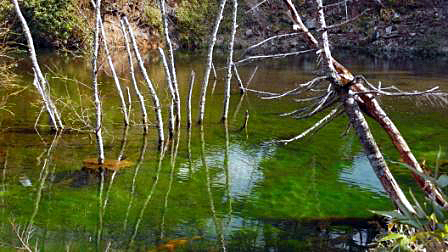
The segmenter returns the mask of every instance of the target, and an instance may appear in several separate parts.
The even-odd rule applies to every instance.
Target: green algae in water
[[[138,126],[131,127],[124,150],[126,158],[135,165],[115,172],[110,171],[104,174],[83,169],[83,160],[96,155],[94,140],[86,133],[63,134],[47,159],[45,154],[54,138],[42,129],[41,137],[32,132],[13,130],[32,128],[40,108],[32,105],[38,101],[30,87],[22,96],[14,99],[14,118],[2,114],[0,138],[0,164],[6,164],[0,171],[0,241],[5,249],[21,245],[12,229],[11,220],[23,230],[29,226],[35,228],[30,242],[43,250],[103,250],[108,247],[119,250],[154,250],[177,240],[187,241],[184,250],[200,250],[219,249],[224,244],[229,250],[252,251],[269,249],[290,250],[332,249],[331,240],[322,238],[321,234],[332,234],[337,237],[350,237],[345,246],[361,250],[365,244],[356,243],[355,235],[375,236],[369,223],[371,216],[370,210],[383,210],[392,208],[392,204],[378,185],[362,153],[362,149],[352,131],[348,136],[340,137],[347,124],[347,117],[340,117],[313,136],[286,146],[274,144],[271,140],[292,137],[313,124],[318,118],[303,120],[280,117],[279,113],[291,111],[298,106],[288,98],[277,101],[266,101],[249,94],[242,101],[240,109],[236,111],[240,99],[235,86],[231,102],[229,136],[227,140],[223,126],[219,124],[223,95],[222,81],[218,81],[214,90],[208,96],[206,124],[203,144],[199,127],[192,128],[190,146],[187,131],[182,128],[176,158],[170,146],[159,167],[156,130],[152,127],[145,141]],[[439,107],[418,106],[406,99],[383,99],[383,104],[406,138],[419,159],[434,160],[439,145],[446,150],[448,140],[446,110]],[[257,88],[272,91],[285,90],[311,77],[303,67],[304,61],[286,60],[281,64],[262,64],[252,86]],[[122,149],[119,104],[114,94],[110,77],[101,76],[105,121],[105,150],[107,159],[117,159]],[[64,118],[77,109],[89,109],[90,89],[81,85],[78,89],[74,81],[62,80],[50,72],[49,77],[55,96],[64,97],[79,96],[84,99],[72,100],[77,106],[62,109]],[[89,84],[89,71],[81,59],[56,59],[60,74]],[[200,58],[183,56],[178,65],[181,94],[186,95],[190,68],[202,73]],[[370,120],[373,132],[387,159],[396,160],[398,156],[383,131]],[[158,85],[164,105],[170,100],[164,90],[163,72],[158,64],[150,66],[151,76]],[[403,187],[417,189],[407,171],[397,166],[390,166]],[[435,79],[411,72],[405,74],[409,80],[415,79],[415,83],[405,88],[419,88],[420,83]],[[251,113],[247,132],[239,131],[246,109]],[[138,103],[133,101],[132,121],[140,122]],[[251,74],[252,65],[240,68],[243,80]],[[26,188],[20,182],[22,178],[28,178],[32,185]],[[199,89],[197,84],[192,101],[198,100]],[[437,77],[437,83],[446,87],[447,82]],[[29,73],[22,72],[23,80],[29,80]],[[389,73],[388,81],[394,82],[394,73]],[[398,81],[403,78],[404,72],[396,75]],[[193,115],[197,114],[197,106],[193,103]],[[202,165],[204,155],[208,170]]]

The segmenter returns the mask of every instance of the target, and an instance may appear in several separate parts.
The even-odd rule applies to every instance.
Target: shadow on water
[[[196,126],[189,130],[180,128],[162,151],[158,149],[156,129],[150,128],[147,135],[142,134],[138,109],[131,112],[131,127],[123,128],[115,123],[121,121],[118,101],[111,90],[113,80],[104,74],[101,78],[104,107],[105,154],[108,158],[102,169],[95,165],[95,141],[89,133],[81,130],[55,136],[46,133],[43,126],[40,136],[34,133],[34,121],[41,108],[29,104],[36,99],[30,90],[25,91],[22,97],[13,99],[15,118],[0,116],[0,246],[6,249],[31,247],[51,251],[96,251],[114,250],[149,251],[365,251],[379,230],[380,222],[368,210],[391,210],[392,205],[377,181],[353,133],[340,137],[346,128],[347,118],[339,118],[317,134],[300,142],[285,146],[274,144],[272,139],[285,139],[298,134],[314,123],[314,119],[300,121],[278,115],[295,109],[297,105],[290,97],[276,101],[261,100],[252,94],[238,95],[238,86],[233,87],[228,124],[219,124],[223,95],[223,81],[219,79],[210,88],[205,127]],[[420,159],[435,160],[439,144],[444,149],[448,143],[446,108],[424,106],[410,110],[410,100],[382,99]],[[255,69],[251,87],[268,91],[286,90],[311,77],[312,61],[288,59],[280,62],[246,65],[239,69],[242,80],[251,79]],[[59,67],[49,75],[50,82],[57,84],[52,90],[64,100],[71,95],[89,97],[91,90],[80,83],[89,83],[82,61],[55,58],[52,65]],[[382,69],[379,63],[374,68],[354,62],[353,67],[364,70],[375,81],[387,75],[392,85],[406,81],[406,88],[435,83],[445,89],[448,85],[446,79],[419,71],[400,66]],[[179,54],[178,78],[182,98],[187,95],[191,69],[201,74],[201,58]],[[91,103],[81,98],[61,110],[67,115],[76,111],[79,116],[72,121],[82,129],[89,118],[84,116]],[[385,136],[374,125],[373,130],[387,159],[394,161],[397,157]],[[397,166],[390,166],[402,186],[415,188],[409,174]],[[149,70],[155,83],[164,83],[161,65],[153,64]],[[198,86],[193,91],[193,115],[197,114]],[[162,103],[167,105],[170,97],[159,85]],[[23,85],[28,85],[29,72],[22,72]],[[138,108],[137,100],[133,101],[133,108]],[[169,110],[163,106],[165,118]],[[58,75],[70,77],[63,80]],[[39,124],[46,124],[42,117]]]

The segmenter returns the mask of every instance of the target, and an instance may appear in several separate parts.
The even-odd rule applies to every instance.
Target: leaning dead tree
[[[50,92],[48,83],[43,74],[38,63],[33,41],[31,33],[27,23],[21,12],[20,7],[17,0],[12,0],[17,14],[21,23],[27,42],[31,60],[33,65],[34,77],[35,78],[33,83],[42,98],[45,107],[49,115],[51,125],[56,131],[64,129],[64,126],[61,119],[60,115],[55,106],[50,96]]]
[[[302,20],[300,15],[291,0],[282,0],[287,8],[295,30],[301,33],[309,48],[303,51],[315,50],[324,70],[325,74],[286,92],[278,94],[248,90],[256,92],[266,99],[278,99],[285,96],[317,92],[317,94],[303,99],[298,99],[299,102],[303,101],[311,102],[311,105],[303,107],[297,110],[283,114],[299,118],[309,118],[328,109],[333,108],[330,113],[325,116],[314,125],[298,136],[292,139],[279,141],[285,143],[302,138],[308,134],[323,127],[334,118],[343,113],[347,115],[360,140],[369,161],[386,191],[399,210],[404,212],[415,213],[414,209],[401,190],[391,173],[370,131],[364,115],[371,117],[380,124],[389,136],[394,146],[399,153],[401,158],[411,169],[414,177],[420,187],[430,199],[448,210],[448,205],[438,188],[430,181],[421,175],[423,171],[398,129],[378,103],[376,96],[385,96],[446,95],[439,91],[438,87],[422,92],[405,92],[393,87],[374,87],[362,76],[356,76],[334,58],[331,53],[328,36],[328,30],[340,25],[326,26],[324,8],[322,0],[316,0],[320,36],[317,37],[311,33]]]

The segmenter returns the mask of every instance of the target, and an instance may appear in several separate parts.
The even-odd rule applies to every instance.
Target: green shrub
[[[179,34],[179,42],[181,45],[183,47],[191,49],[202,47],[206,42],[208,38],[207,34],[210,30],[210,25],[214,22],[210,19],[214,17],[217,9],[216,5],[216,1],[202,0],[190,0],[188,1],[182,1],[176,10],[177,26],[177,30]]]
[[[27,0],[20,2],[21,12],[27,21],[35,43],[38,47],[55,48],[60,48],[62,47],[74,49],[84,47],[86,43],[85,40],[88,34],[87,23],[81,16],[76,8],[78,2],[74,0]],[[8,40],[13,40],[21,43],[25,43],[25,39],[23,35],[22,28],[12,4],[6,0],[0,0],[0,15],[2,22],[9,23],[10,31]]]

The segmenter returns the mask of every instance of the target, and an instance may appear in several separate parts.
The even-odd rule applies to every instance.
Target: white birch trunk
[[[174,109],[176,105],[176,95],[174,90],[174,86],[172,80],[173,80],[170,71],[164,52],[161,48],[158,48],[160,56],[162,60],[162,64],[165,72],[166,80],[168,88],[171,98],[171,102],[169,108],[169,135],[171,140],[174,135],[174,123],[175,125]]]
[[[100,16],[99,20],[102,38],[108,64],[111,70],[114,81],[115,86],[120,99],[121,104],[121,108],[124,118],[124,122],[125,126],[129,126],[129,119],[127,111],[127,107],[123,93],[121,87],[119,79],[116,73],[114,65],[110,53],[107,42],[107,37],[105,32],[103,23]]]
[[[198,124],[202,124],[204,119],[205,111],[206,96],[209,78],[212,65],[214,47],[216,42],[216,38],[223,15],[224,7],[226,3],[226,0],[221,0],[219,7],[218,13],[216,18],[212,34],[210,38],[207,57],[207,63],[204,74],[203,79],[201,93],[200,97],[199,112]]]
[[[225,94],[224,101],[222,118],[222,122],[226,122],[228,117],[229,104],[230,100],[231,90],[232,68],[233,64],[233,54],[235,37],[237,26],[237,16],[238,4],[237,0],[232,0],[233,2],[232,28],[231,36],[228,49],[229,53],[227,61],[227,72],[226,79]]]
[[[127,17],[123,17],[124,22],[127,27],[131,40],[133,49],[136,56],[139,67],[142,74],[150,92],[152,98],[155,114],[156,112],[156,117],[159,136],[159,144],[163,144],[165,140],[164,135],[163,124],[163,120],[161,112],[161,108],[159,100],[157,94],[153,85],[148,75],[139,51],[132,29],[129,24]]]
[[[137,80],[136,80],[135,76],[134,67],[131,50],[127,33],[124,25],[123,20],[120,20],[121,28],[123,35],[126,48],[128,56],[128,59],[129,69],[131,77],[131,81],[132,83],[140,104],[142,116],[142,120],[144,132],[147,133],[148,131],[148,119],[144,98],[138,86]]]
[[[168,22],[168,17],[167,19],[165,0],[159,0],[159,4],[161,12],[163,28],[165,37],[166,43],[168,47],[169,60],[168,60],[170,68],[171,84],[172,82],[173,89],[175,93],[176,120],[180,123],[181,117],[180,98],[178,85],[177,80],[175,64],[174,59],[174,54],[171,40],[169,35]]]
[[[35,86],[42,98],[46,109],[49,115],[52,126],[56,131],[61,130],[64,128],[61,118],[53,102],[50,97],[49,90],[46,89],[47,82],[43,75],[38,62],[31,33],[27,23],[21,12],[20,7],[17,0],[12,0],[17,14],[21,23],[26,38],[35,76],[37,79]]]
[[[99,41],[100,25],[101,19],[100,12],[101,0],[96,0],[96,17],[94,35],[94,40],[92,60],[92,77],[93,95],[95,106],[96,123],[95,130],[96,140],[97,144],[98,160],[98,164],[104,164],[104,149],[102,135],[102,114],[101,103],[99,95],[98,83],[97,79],[98,71],[98,66],[97,62],[99,51]]]
[[[190,129],[191,129],[192,123],[191,101],[193,88],[195,79],[195,73],[193,69],[191,72],[189,90],[186,103],[187,115],[187,128]]]

